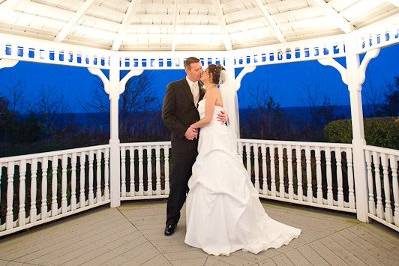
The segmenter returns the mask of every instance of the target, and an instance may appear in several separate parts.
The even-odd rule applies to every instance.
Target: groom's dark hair
[[[193,63],[197,63],[201,61],[198,58],[194,57],[189,57],[185,59],[184,64],[185,69],[190,69],[190,65]]]

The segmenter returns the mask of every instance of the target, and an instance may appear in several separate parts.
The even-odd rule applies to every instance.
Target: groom
[[[180,211],[186,199],[186,194],[188,190],[188,181],[191,176],[192,167],[197,157],[198,131],[188,127],[200,119],[197,109],[198,102],[204,97],[205,91],[202,87],[200,80],[202,72],[202,66],[200,60],[194,57],[189,57],[184,62],[186,77],[180,80],[173,82],[168,85],[166,94],[164,98],[162,112],[162,118],[166,127],[171,131],[171,149],[170,188],[170,192],[167,204],[167,216],[164,234],[168,236],[173,234],[180,217]],[[219,121],[223,122],[227,121],[227,115],[221,112],[218,116]]]

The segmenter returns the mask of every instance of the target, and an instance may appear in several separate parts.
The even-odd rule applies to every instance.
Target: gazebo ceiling
[[[0,32],[92,47],[124,51],[145,50],[227,50],[253,47],[348,33],[392,16],[399,16],[399,0],[85,0],[0,0]]]

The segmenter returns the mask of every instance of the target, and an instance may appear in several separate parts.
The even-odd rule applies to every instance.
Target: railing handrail
[[[39,153],[30,154],[14,156],[0,158],[0,163],[5,163],[11,161],[29,160],[40,157],[48,157],[66,154],[84,152],[101,149],[109,148],[110,146],[108,143],[103,145],[99,145],[80,148],[61,150]],[[351,148],[353,144],[339,143],[315,142],[289,141],[273,140],[251,139],[239,139],[238,142],[243,143],[254,143],[278,145],[294,145],[318,147]],[[138,142],[120,143],[120,147],[140,146],[144,147],[145,146],[170,145],[171,141],[160,141],[158,142]],[[384,148],[367,145],[366,149],[374,151],[382,152],[386,152],[392,154],[399,155],[399,151],[391,149]]]
[[[397,150],[389,148],[377,147],[379,146],[366,145],[365,148],[366,151],[370,151],[383,153],[390,154],[394,155],[399,156],[399,150]]]
[[[124,147],[139,146],[150,146],[165,145],[169,145],[172,143],[169,141],[161,141],[157,142],[136,142],[124,143],[120,143],[120,147]]]
[[[339,143],[319,142],[312,142],[292,141],[271,140],[251,139],[239,139],[238,142],[245,143],[254,143],[254,142],[262,144],[283,145],[302,146],[323,147],[331,147],[338,148],[336,147],[343,148],[352,148],[352,144],[343,143]]]
[[[12,161],[30,160],[35,158],[56,156],[61,155],[75,153],[85,152],[94,150],[98,150],[108,148],[110,147],[109,143],[104,145],[99,145],[80,148],[69,149],[63,150],[52,151],[48,152],[38,153],[23,155],[14,156],[8,157],[4,157],[0,158],[0,163],[6,163]]]

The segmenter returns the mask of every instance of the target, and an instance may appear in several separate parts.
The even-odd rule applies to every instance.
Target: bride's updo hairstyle
[[[215,84],[219,84],[220,82],[221,71],[224,70],[223,66],[219,65],[211,64],[208,66],[208,70],[212,78],[212,82]]]

